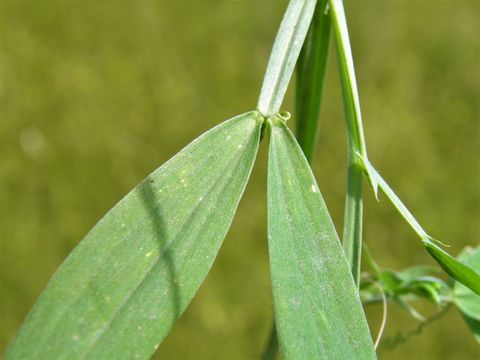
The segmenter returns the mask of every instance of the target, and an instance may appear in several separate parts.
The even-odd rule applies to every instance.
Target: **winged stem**
[[[359,285],[361,259],[363,218],[363,196],[362,189],[363,175],[362,166],[356,154],[359,153],[366,158],[366,149],[363,131],[362,118],[355,74],[352,54],[343,4],[341,0],[329,0],[331,20],[336,43],[344,103],[345,117],[347,126],[348,152],[348,167],[347,190],[343,236],[343,245],[355,283]]]
[[[307,33],[315,8],[316,0],[291,0],[288,6],[282,21],[275,40],[267,67],[257,106],[258,110],[265,116],[271,116],[278,113],[283,100],[298,57]]]
[[[480,295],[480,275],[476,272],[460,262],[443,250],[438,244],[439,242],[427,234],[403,203],[386,182],[378,173],[368,160],[363,130],[362,119],[352,56],[345,14],[342,0],[329,0],[330,9],[337,48],[346,117],[349,150],[348,155],[348,171],[347,194],[344,229],[344,248],[357,284],[359,279],[362,242],[362,172],[367,176],[377,198],[379,187],[421,239],[427,250],[443,269],[453,278],[467,286],[473,291]]]

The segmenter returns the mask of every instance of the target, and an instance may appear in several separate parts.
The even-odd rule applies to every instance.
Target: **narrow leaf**
[[[469,267],[453,257],[433,242],[424,241],[424,244],[430,254],[445,271],[454,279],[466,286],[478,295],[480,295],[480,275]]]
[[[424,278],[429,277],[440,272],[440,271],[437,267],[424,265],[415,265],[402,270],[399,274],[403,281],[408,282],[412,282],[420,278]]]
[[[475,294],[465,286],[463,284],[456,282],[454,288],[454,299],[456,303],[463,313],[467,315],[480,321],[480,296]],[[480,245],[476,249],[468,248],[459,256],[459,260],[470,266],[473,270],[480,271]]]
[[[480,295],[480,275],[465,265],[461,263],[438,246],[439,242],[425,232],[421,226],[386,182],[378,173],[370,163],[367,156],[358,91],[355,76],[353,58],[351,50],[345,13],[342,0],[329,0],[333,28],[335,34],[346,116],[349,150],[349,165],[348,190],[345,215],[344,236],[344,247],[354,274],[359,270],[359,255],[361,247],[361,233],[362,205],[361,178],[358,172],[359,164],[363,168],[373,189],[376,198],[378,199],[378,189],[380,188],[422,240],[429,253],[451,277],[464,284]]]
[[[467,324],[470,328],[477,341],[480,343],[480,296],[472,292],[469,288],[458,282],[456,282],[454,286],[454,301],[463,315]],[[480,271],[480,245],[475,249],[469,248],[465,249],[459,257],[459,260],[463,262],[479,273]]]
[[[472,334],[477,342],[480,344],[480,320],[477,320],[468,316],[464,315],[465,322],[466,322],[472,332]]]
[[[330,18],[326,11],[327,0],[318,0],[316,7],[307,37],[305,41],[297,63],[296,102],[296,137],[308,161],[311,162],[314,155],[317,140],[320,109],[330,44],[330,35],[331,29]]]
[[[428,235],[415,218],[387,183],[370,163],[368,159],[362,158],[364,169],[370,179],[374,179],[371,183],[376,183],[382,191],[402,216],[422,240],[423,243],[427,250],[448,275],[470,288],[471,290],[480,295],[480,275],[469,267],[456,259],[445,251],[438,245],[439,241]]]
[[[6,359],[142,359],[149,358],[183,312],[207,274],[227,232],[251,171],[258,147],[262,119],[257,112],[251,112],[236,117],[214,128],[195,140],[169,161],[150,175],[104,216],[66,260],[53,277],[33,309],[7,352]]]
[[[281,352],[284,359],[374,359],[375,355],[369,331],[357,291],[338,237],[313,175],[300,147],[283,121],[279,117],[269,118],[270,142],[268,181],[268,222],[270,262],[276,322]]]

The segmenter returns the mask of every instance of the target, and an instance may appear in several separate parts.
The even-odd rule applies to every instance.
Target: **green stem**
[[[357,153],[366,158],[366,150],[362,124],[360,105],[350,44],[344,8],[341,0],[329,0],[333,28],[335,36],[344,104],[349,152],[348,153],[348,168],[347,191],[343,238],[343,244],[346,256],[350,266],[355,283],[359,285],[360,268],[361,264],[362,234],[363,212],[362,183],[363,170],[361,160],[357,155]]]
[[[359,286],[360,280],[360,276],[362,241],[363,215],[363,202],[362,185],[363,175],[362,168],[356,162],[349,159],[346,202],[344,219],[343,242],[344,251],[348,261],[355,284]]]
[[[362,242],[362,215],[361,206],[362,198],[361,194],[362,180],[360,174],[361,170],[367,175],[376,197],[379,187],[387,197],[416,232],[422,240],[428,252],[451,277],[462,283],[476,293],[480,295],[480,274],[465,265],[443,250],[438,244],[439,242],[427,234],[391,188],[372,166],[368,160],[364,137],[360,105],[346,20],[342,0],[329,0],[330,8],[337,49],[346,117],[349,152],[349,173],[347,187],[348,191],[346,203],[344,230],[344,246],[346,254],[356,281],[358,281],[357,272],[360,266]]]
[[[308,30],[315,8],[316,0],[291,0],[286,11],[276,37],[272,50],[265,75],[258,102],[257,109],[265,116],[271,116],[278,113],[282,103],[297,60]]]
[[[338,57],[344,102],[346,117],[349,146],[359,153],[362,157],[366,157],[366,147],[364,138],[361,112],[353,60],[348,31],[347,23],[342,0],[329,0],[330,10],[337,48]]]

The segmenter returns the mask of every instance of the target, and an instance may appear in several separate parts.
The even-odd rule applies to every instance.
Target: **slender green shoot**
[[[361,270],[361,253],[362,245],[363,223],[363,191],[362,187],[363,179],[363,175],[358,165],[351,160],[350,155],[348,161],[347,189],[345,210],[343,236],[343,247],[347,258],[349,262],[352,275],[357,286],[359,285],[360,274]]]
[[[366,158],[362,158],[358,152],[357,155],[361,160],[364,167],[364,171],[367,176],[372,179],[371,184],[375,184],[381,190],[419,237],[430,254],[447,273],[454,279],[462,283],[476,293],[480,295],[480,275],[469,267],[459,261],[442,249],[439,245],[443,245],[442,243],[431,236],[426,232],[384,179],[380,175],[377,171]]]
[[[362,183],[363,177],[361,164],[355,154],[359,151],[366,159],[366,149],[363,131],[360,106],[352,55],[343,3],[339,0],[329,0],[331,20],[335,36],[344,102],[345,116],[347,127],[348,151],[348,170],[346,203],[344,220],[343,241],[344,250],[350,265],[351,271],[355,282],[358,287],[360,276],[363,222],[363,200]]]
[[[354,149],[359,152],[365,157],[366,155],[366,146],[363,131],[361,110],[356,80],[352,53],[350,43],[345,13],[342,0],[329,0],[329,9],[337,47],[340,74],[342,85],[342,91],[344,98],[348,135],[349,147]]]
[[[360,272],[362,217],[362,172],[367,176],[377,199],[378,199],[378,188],[383,192],[421,239],[428,252],[451,277],[467,286],[476,293],[480,295],[480,275],[447,253],[440,247],[441,243],[426,232],[399,198],[371,164],[368,160],[364,136],[357,85],[356,83],[352,55],[349,40],[345,14],[342,0],[329,0],[330,7],[337,48],[346,116],[349,150],[348,155],[349,169],[347,189],[348,189],[345,215],[344,234],[344,246],[346,254],[351,266],[354,279],[358,283]]]

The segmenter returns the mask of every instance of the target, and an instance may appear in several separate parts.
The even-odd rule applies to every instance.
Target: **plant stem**
[[[347,191],[343,238],[343,244],[345,252],[355,283],[359,285],[361,259],[362,239],[363,207],[362,188],[363,168],[357,153],[366,158],[366,150],[362,124],[361,112],[352,56],[344,8],[341,0],[329,0],[331,14],[336,43],[344,103],[348,143],[348,168]]]
[[[338,57],[344,102],[346,117],[349,146],[359,153],[362,157],[366,157],[366,149],[363,131],[362,118],[353,60],[345,14],[342,0],[329,0],[330,10],[337,48]]]
[[[377,198],[379,187],[419,236],[428,252],[451,277],[468,287],[474,292],[480,295],[480,275],[472,269],[459,261],[439,247],[439,242],[426,233],[403,203],[369,162],[365,144],[359,99],[347,26],[342,0],[329,0],[330,7],[337,48],[346,117],[349,150],[348,155],[348,177],[346,206],[344,228],[344,248],[355,280],[358,284],[360,268],[362,241],[362,173],[366,174]]]
[[[330,43],[330,34],[331,30],[330,19],[327,11],[326,13],[327,0],[318,0],[311,26],[299,57],[297,64],[296,101],[296,137],[309,163],[312,161],[317,143],[319,118],[322,96]]]
[[[355,284],[359,287],[361,260],[362,239],[363,221],[363,205],[362,182],[363,175],[361,167],[356,163],[351,160],[352,155],[349,155],[348,166],[347,191],[344,220],[343,239],[343,243],[344,251],[350,266],[351,271]]]
[[[258,102],[257,109],[265,116],[271,116],[278,113],[283,100],[299,54],[306,36],[315,8],[316,0],[291,0],[288,6],[277,34],[272,50],[265,75]]]

